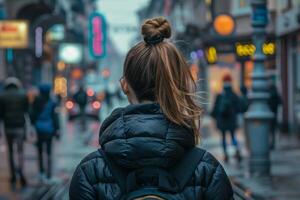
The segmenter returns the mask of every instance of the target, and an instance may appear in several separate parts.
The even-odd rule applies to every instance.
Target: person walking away
[[[80,114],[79,114],[80,116],[81,128],[84,130],[86,126],[85,111],[86,106],[88,102],[88,99],[87,94],[83,87],[84,86],[80,86],[77,92],[75,93],[73,98],[78,105],[80,110]]]
[[[246,125],[245,113],[246,113],[249,107],[248,90],[246,86],[243,86],[240,88],[241,94],[239,98],[240,100],[239,106],[240,108],[240,112],[239,116],[242,123],[240,123],[244,133],[246,149],[247,147],[248,151],[250,147],[249,140],[249,136],[247,132]]]
[[[59,122],[58,115],[56,111],[56,103],[50,96],[51,86],[47,84],[43,84],[39,86],[39,90],[40,94],[34,101],[32,107],[31,119],[32,123],[36,130],[37,136],[37,148],[38,152],[39,168],[40,176],[43,181],[46,179],[50,180],[52,176],[52,144],[54,136],[59,138]],[[46,168],[46,177],[45,176],[45,165],[44,163],[46,159],[47,163]]]
[[[248,97],[248,90],[246,86],[242,86],[240,89],[241,93],[240,98],[239,108],[240,107],[239,109],[240,113],[244,114],[245,113],[246,113],[249,107],[249,101],[247,95]]]
[[[24,142],[26,138],[26,124],[25,115],[28,115],[29,106],[28,99],[26,93],[22,89],[20,81],[17,78],[12,77],[5,79],[4,88],[4,92],[0,96],[0,115],[2,121],[3,121],[5,133],[8,149],[8,153],[10,173],[11,178],[10,181],[12,188],[15,189],[17,181],[19,175],[21,185],[22,187],[26,186],[26,180],[24,174]],[[15,160],[16,155],[18,158],[18,166],[16,165]],[[15,155],[15,150],[18,152]]]
[[[216,123],[218,128],[222,134],[222,145],[224,154],[224,158],[225,162],[228,162],[229,158],[227,150],[226,134],[229,132],[231,136],[232,143],[235,147],[236,151],[235,156],[238,161],[241,161],[241,157],[239,147],[238,141],[235,135],[235,131],[237,128],[237,118],[239,111],[239,99],[238,95],[233,92],[232,87],[232,80],[231,76],[228,74],[223,77],[223,92],[216,97],[216,100],[213,108],[212,115],[214,119],[215,117]]]
[[[270,143],[270,149],[274,150],[276,142],[276,136],[277,122],[278,108],[281,103],[281,98],[276,87],[276,86],[272,80],[270,83],[270,87],[269,89],[270,95],[268,100],[268,104],[270,108],[273,113],[273,117],[271,121],[271,126]]]
[[[120,80],[120,84],[130,103],[127,107],[115,109],[107,119],[102,123],[99,135],[100,148],[83,159],[77,168],[73,175],[69,191],[70,200],[123,199],[129,200],[138,199],[209,200],[233,200],[233,192],[230,182],[224,170],[220,164],[211,154],[204,150],[196,147],[199,142],[200,118],[202,113],[202,109],[195,100],[196,90],[196,85],[192,77],[187,63],[183,56],[177,49],[174,44],[167,39],[171,37],[171,28],[169,22],[165,19],[160,17],[146,20],[142,26],[142,34],[144,39],[131,48],[126,57],[123,70],[123,76]]]

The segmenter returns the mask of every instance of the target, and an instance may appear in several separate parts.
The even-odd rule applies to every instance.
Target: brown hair
[[[161,17],[149,19],[144,22],[141,28],[141,32],[144,38],[144,40],[135,45],[127,54],[124,65],[124,76],[135,93],[137,98],[140,102],[147,100],[158,102],[163,112],[169,120],[177,124],[185,126],[193,130],[195,138],[195,143],[198,143],[199,139],[200,118],[202,111],[201,107],[195,102],[196,92],[196,84],[191,75],[186,61],[182,55],[172,43],[163,39],[171,38],[171,28],[169,22],[165,19]]]

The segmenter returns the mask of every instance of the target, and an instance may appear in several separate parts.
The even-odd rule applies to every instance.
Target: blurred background
[[[203,98],[201,102],[205,110],[202,122],[202,141],[200,146],[207,149],[223,162],[226,170],[234,185],[236,199],[300,199],[300,143],[300,0],[122,0],[0,0],[0,92],[4,94],[8,77],[17,77],[31,105],[39,94],[38,85],[45,84],[51,85],[53,91],[51,95],[56,101],[60,127],[60,137],[52,142],[52,181],[43,181],[39,170],[36,137],[32,128],[27,128],[28,136],[24,142],[24,173],[26,184],[19,183],[12,188],[10,172],[9,150],[3,127],[0,142],[0,200],[11,199],[68,199],[68,185],[75,167],[85,155],[98,148],[98,132],[102,122],[114,108],[127,105],[127,100],[120,88],[119,80],[122,76],[124,58],[128,50],[141,39],[139,28],[144,19],[162,15],[172,23],[172,39],[187,59],[191,73]],[[241,158],[229,161],[224,158],[220,132],[211,114],[218,94],[222,93],[224,84],[229,79],[235,94],[246,102],[247,107],[237,115],[237,130],[235,134],[238,141]],[[228,137],[228,154],[234,156],[236,144],[231,145]]]

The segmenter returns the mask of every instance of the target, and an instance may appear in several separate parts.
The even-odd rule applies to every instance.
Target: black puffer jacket
[[[238,126],[237,121],[237,117],[241,110],[241,101],[237,95],[233,91],[231,86],[225,86],[224,89],[223,93],[218,95],[216,99],[212,113],[212,116],[216,119],[217,127],[220,131],[234,131]],[[230,114],[228,115],[223,116],[221,107],[225,106],[229,108],[230,110]],[[229,105],[225,104],[225,105],[223,105],[223,101],[228,101]]]
[[[5,127],[8,128],[21,128],[25,126],[25,114],[28,114],[29,106],[28,100],[26,94],[22,91],[16,88],[8,88],[4,93],[0,95],[0,117],[4,122]]]
[[[167,120],[162,113],[158,104],[147,104],[131,105],[125,108],[117,109],[105,120],[100,130],[99,142],[104,152],[117,164],[128,170],[150,166],[155,166],[169,168],[181,159],[186,150],[194,146],[194,141],[193,134],[187,129],[174,124]],[[93,199],[106,200],[118,200],[121,196],[121,190],[107,165],[99,151],[97,151],[84,158],[77,168],[73,176],[69,193],[71,200],[89,200]],[[210,153],[206,152],[199,163],[191,180],[181,193],[179,194],[190,200],[210,199],[217,200],[228,200],[233,198],[232,187],[224,170],[217,160]]]

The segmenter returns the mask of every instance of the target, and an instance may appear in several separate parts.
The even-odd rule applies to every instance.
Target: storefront
[[[280,64],[280,68],[277,70],[280,70],[281,78],[280,84],[282,91],[283,114],[282,116],[283,126],[284,130],[288,130],[292,132],[299,132],[300,133],[299,129],[300,121],[300,35],[300,31],[297,33],[289,34],[279,39],[278,42],[281,48],[280,57],[278,61]]]
[[[207,46],[205,50],[205,57],[208,65],[207,66],[206,74],[208,85],[208,93],[209,95],[208,100],[212,105],[217,94],[221,93],[223,88],[223,77],[227,74],[231,74],[233,82],[233,87],[236,92],[239,92],[240,82],[240,67],[236,61],[235,56],[233,42],[221,42],[219,43],[207,43]]]
[[[254,67],[252,56],[253,57],[254,56],[256,49],[255,45],[252,43],[250,39],[248,40],[240,40],[235,43],[235,50],[236,60],[239,64],[241,69],[240,79],[241,85],[242,88],[244,85],[247,89],[251,89],[252,85],[251,73],[252,74]],[[271,75],[272,74],[276,75],[276,61],[275,57],[276,53],[276,46],[274,37],[269,37],[263,45],[262,49],[263,53],[266,57],[265,65],[267,73]]]
[[[245,86],[249,90],[251,89],[252,83],[251,75],[253,71],[254,67],[252,57],[256,50],[256,48],[251,41],[251,39],[246,40],[244,39],[237,39],[235,40],[230,40],[229,42],[225,42],[213,43],[209,44],[205,51],[206,59],[208,63],[208,76],[207,74],[209,86],[210,102],[213,102],[216,95],[221,92],[223,87],[222,80],[225,74],[231,74],[233,81],[233,88],[236,93],[240,93],[240,88]],[[269,74],[277,74],[273,72],[276,70],[275,54],[276,52],[276,45],[274,39],[268,39],[263,46],[263,52],[267,58],[265,62],[266,68]]]
[[[282,95],[282,127],[284,131],[288,131],[292,133],[300,134],[300,79],[300,18],[297,16],[300,16],[298,9],[292,9],[278,16],[276,28],[277,39],[278,51],[277,56],[278,70],[280,73],[280,79],[281,79],[279,83]]]

